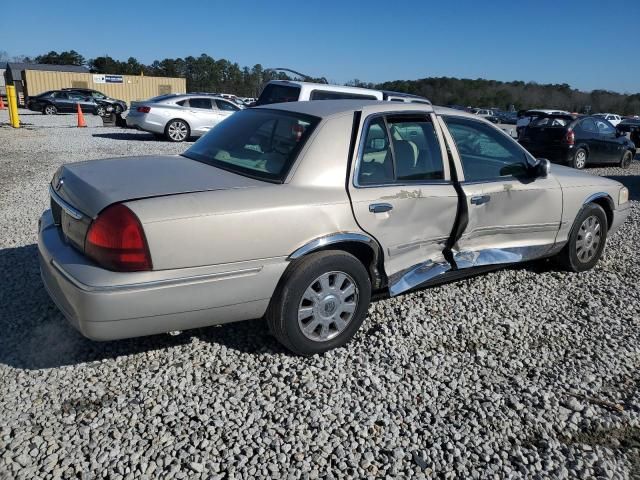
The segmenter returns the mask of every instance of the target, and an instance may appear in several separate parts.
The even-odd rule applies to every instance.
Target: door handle
[[[476,205],[481,205],[489,202],[490,200],[490,196],[488,195],[479,195],[481,196],[477,196],[471,197],[470,203]]]
[[[387,212],[393,209],[393,205],[386,203],[375,203],[369,205],[369,211],[372,213],[382,213]]]

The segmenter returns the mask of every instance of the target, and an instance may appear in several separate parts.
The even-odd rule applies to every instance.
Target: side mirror
[[[550,172],[551,168],[551,164],[549,160],[544,158],[538,158],[536,163],[533,167],[533,176],[536,178],[544,178],[548,176]]]

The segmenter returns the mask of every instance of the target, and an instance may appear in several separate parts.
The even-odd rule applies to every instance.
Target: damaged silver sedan
[[[357,331],[367,313],[373,290],[393,295],[510,264],[553,256],[569,270],[579,272],[592,268],[600,258],[608,236],[619,227],[629,213],[628,192],[620,183],[535,159],[506,134],[475,115],[427,105],[352,100],[278,104],[239,111],[198,141],[182,155],[117,158],[64,165],[56,173],[50,185],[51,207],[40,219],[38,242],[42,275],[47,291],[70,322],[84,335],[97,341],[132,337],[265,317],[273,334],[290,350],[306,356],[344,345]]]

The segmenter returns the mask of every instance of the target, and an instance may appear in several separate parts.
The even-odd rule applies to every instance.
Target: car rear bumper
[[[545,147],[530,143],[523,140],[524,141],[520,141],[521,145],[535,157],[538,158],[545,158],[554,163],[565,165],[569,164],[573,158],[574,154],[574,147],[571,145],[562,145]]]
[[[265,314],[271,296],[287,264],[285,259],[275,259],[250,268],[246,265],[230,264],[204,274],[203,268],[130,273],[110,272],[97,266],[66,243],[59,228],[54,225],[51,213],[48,209],[39,221],[38,244],[41,277],[49,295],[70,323],[86,337],[96,340],[112,340],[201,327],[260,317]]]
[[[164,134],[166,123],[166,119],[162,118],[150,118],[150,116],[146,114],[138,115],[131,115],[130,111],[126,118],[128,128],[129,127],[136,128],[153,133]]]

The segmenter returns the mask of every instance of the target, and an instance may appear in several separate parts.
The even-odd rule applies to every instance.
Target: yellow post
[[[6,87],[10,120],[12,127],[16,128],[20,128],[20,123],[17,105],[17,99],[15,87],[10,85]]]

